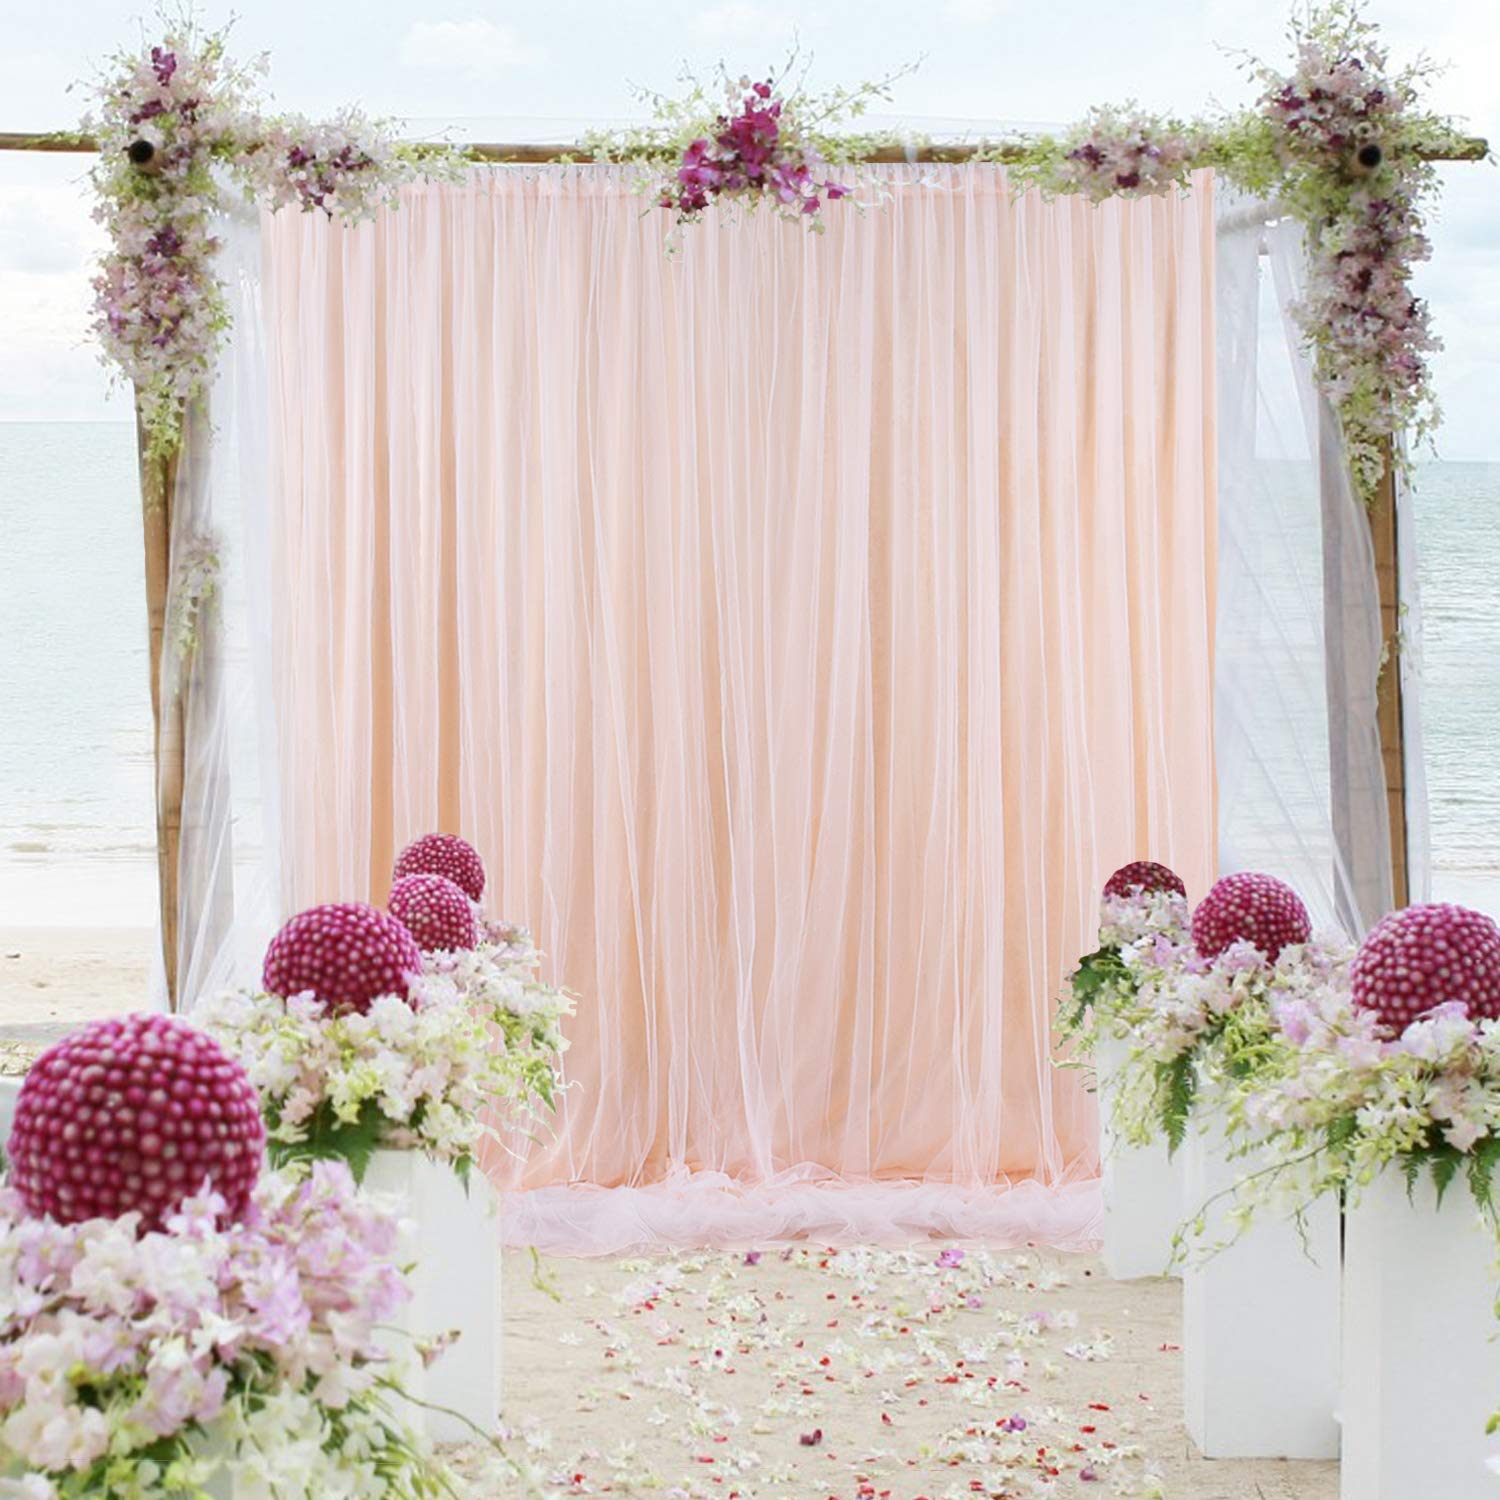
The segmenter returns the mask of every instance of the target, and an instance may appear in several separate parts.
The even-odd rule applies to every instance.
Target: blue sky
[[[280,106],[319,114],[349,101],[410,122],[414,135],[449,127],[460,139],[569,138],[585,123],[631,117],[630,82],[670,89],[682,64],[704,73],[721,57],[736,70],[756,70],[781,57],[795,37],[814,56],[814,83],[853,82],[922,58],[920,70],[899,82],[892,114],[928,129],[1066,122],[1092,104],[1134,98],[1151,107],[1188,112],[1248,97],[1232,49],[1281,57],[1283,12],[1262,0],[1046,0],[928,0],[922,4],[851,0],[804,4],[751,0],[552,0],[524,5],[505,0],[363,0],[240,0],[233,45],[241,55],[270,51],[273,97]],[[98,244],[78,159],[0,156],[0,418],[126,416],[86,342],[87,263]],[[1444,457],[1500,459],[1500,188],[1494,165],[1450,167],[1435,238],[1436,258],[1421,279],[1449,348],[1438,360],[1439,389],[1448,418],[1440,445]],[[110,49],[138,34],[137,9],[103,0],[55,0],[27,8],[25,29],[13,24],[0,65],[1,130],[38,130],[71,126],[84,105],[72,82],[87,75]],[[1474,130],[1500,142],[1500,5],[1494,0],[1377,0],[1368,6],[1400,56],[1423,51],[1452,65],[1435,92],[1437,106],[1467,117]],[[225,19],[231,8],[215,0],[201,10],[211,23]]]

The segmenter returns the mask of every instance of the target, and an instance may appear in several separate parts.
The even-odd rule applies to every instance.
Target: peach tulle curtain
[[[359,229],[285,214],[266,220],[278,581],[275,615],[287,903],[384,894],[393,849],[434,826],[464,832],[488,859],[495,909],[533,926],[553,976],[580,995],[558,1136],[520,1168],[498,1155],[490,1168],[524,1184],[640,1185],[701,1173],[722,1184],[818,1178],[1054,1186],[1093,1175],[1097,1122],[1077,1077],[1053,1067],[1050,1025],[1064,972],[1091,940],[1102,876],[1136,855],[1169,860],[1200,893],[1212,875],[1213,210],[1207,175],[1188,194],[1143,202],[1013,199],[996,167],[872,168],[859,183],[881,206],[830,211],[824,236],[761,215],[691,228],[673,257],[625,171],[564,167],[478,171],[467,183],[408,190],[399,209]]]

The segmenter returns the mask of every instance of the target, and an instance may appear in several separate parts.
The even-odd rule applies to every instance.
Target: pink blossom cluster
[[[1373,28],[1353,17],[1345,25],[1312,27],[1300,35],[1296,63],[1286,75],[1265,70],[1259,108],[1290,175],[1283,191],[1307,223],[1310,259],[1307,285],[1293,312],[1316,358],[1318,383],[1340,414],[1358,488],[1368,499],[1383,473],[1382,440],[1408,427],[1421,431],[1435,419],[1428,355],[1441,346],[1432,330],[1427,305],[1411,291],[1414,268],[1431,255],[1419,201],[1433,177],[1406,137],[1427,127],[1416,111],[1418,69],[1393,74]]]
[[[1261,107],[1282,134],[1287,152],[1340,166],[1351,161],[1362,145],[1379,144],[1387,128],[1407,107],[1403,91],[1386,79],[1381,56],[1361,56],[1312,35],[1301,39],[1293,73],[1270,83],[1261,99]]]
[[[92,176],[100,198],[93,217],[107,228],[111,242],[94,279],[94,328],[106,356],[142,393],[147,429],[175,447],[181,404],[204,389],[227,314],[223,291],[210,265],[218,246],[209,221],[218,200],[212,169],[219,143],[239,139],[246,131],[247,111],[243,78],[225,66],[222,45],[213,37],[196,46],[185,36],[118,59],[116,72],[101,86],[98,116],[89,122],[100,146]]]
[[[1183,126],[1127,106],[1093,109],[1060,143],[1060,158],[1021,176],[1034,182],[1046,192],[1077,192],[1097,203],[1116,196],[1138,197],[1162,194],[1187,184],[1193,167],[1196,145],[1193,134]]]
[[[359,1424],[374,1454],[387,1445],[409,1446],[407,1435],[372,1418],[359,1399],[392,1373],[376,1331],[391,1320],[409,1294],[395,1260],[399,1224],[393,1215],[359,1193],[343,1165],[318,1162],[307,1175],[264,1175],[239,1223],[221,1230],[226,1204],[211,1191],[189,1199],[159,1229],[143,1232],[137,1214],[65,1224],[28,1214],[16,1191],[0,1187],[0,1441],[36,1476],[41,1494],[66,1481],[69,1493],[165,1494],[150,1481],[219,1437],[234,1468],[238,1439],[255,1430],[246,1452],[257,1456],[302,1433],[278,1430],[278,1423],[321,1429],[330,1446]],[[319,1457],[330,1473],[361,1467],[331,1448]],[[385,1493],[345,1477],[339,1494]]]
[[[679,224],[696,221],[711,205],[724,198],[767,200],[786,216],[808,216],[817,228],[822,205],[848,196],[849,189],[828,177],[828,166],[811,142],[797,130],[793,113],[770,81],[741,80],[742,95],[736,113],[717,116],[712,135],[690,141],[672,178],[658,189],[657,205],[675,212]]]
[[[94,216],[111,240],[94,279],[94,328],[107,361],[138,389],[152,456],[166,457],[180,442],[183,406],[204,394],[229,317],[227,301],[212,261],[220,245],[211,230],[212,215],[232,201],[228,178],[253,200],[274,208],[289,205],[360,220],[394,197],[402,183],[426,175],[453,176],[461,168],[457,154],[436,150],[413,153],[397,147],[388,129],[349,109],[320,125],[296,117],[264,118],[254,108],[250,86],[265,64],[239,69],[227,60],[224,31],[200,35],[189,22],[149,49],[118,54],[98,88],[96,109],[85,124],[99,144],[92,178],[99,198]]]

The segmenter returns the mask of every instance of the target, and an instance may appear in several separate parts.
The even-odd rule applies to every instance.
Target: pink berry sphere
[[[422,952],[466,950],[474,948],[478,940],[478,927],[473,904],[465,893],[451,880],[436,874],[414,874],[399,879],[391,886],[389,911],[406,927]]]
[[[50,1048],[32,1065],[18,1094],[9,1146],[13,1182],[29,1212],[67,1223],[140,1211],[144,1229],[157,1229],[183,1202],[209,1184],[225,1201],[230,1223],[243,1217],[260,1170],[265,1138],[257,1094],[246,1073],[212,1038],[176,1016],[134,1014],[92,1022]]]
[[[1312,926],[1304,904],[1293,889],[1273,876],[1251,872],[1240,872],[1220,878],[1192,914],[1191,935],[1199,954],[1213,959],[1237,940],[1246,940],[1273,962],[1284,947],[1309,941]]]
[[[1106,898],[1128,896],[1134,891],[1150,892],[1167,891],[1186,897],[1186,887],[1181,878],[1169,868],[1156,862],[1142,860],[1130,863],[1115,871],[1105,883],[1103,894]]]
[[[422,972],[422,958],[414,939],[398,919],[366,903],[350,902],[315,906],[292,917],[274,937],[265,954],[262,983],[268,992],[287,998],[309,991],[335,1012],[365,1011],[376,998],[385,994],[407,995],[409,977]]]
[[[1351,991],[1354,1002],[1374,1012],[1398,1034],[1425,1012],[1446,1001],[1466,1003],[1471,1019],[1500,1018],[1500,927],[1489,916],[1454,904],[1419,904],[1388,913],[1369,931],[1351,966]]]
[[[432,874],[444,876],[455,884],[473,901],[479,901],[482,897],[486,881],[485,869],[477,851],[465,840],[455,835],[440,833],[431,833],[418,838],[403,849],[396,859],[393,871],[393,882],[414,874]]]

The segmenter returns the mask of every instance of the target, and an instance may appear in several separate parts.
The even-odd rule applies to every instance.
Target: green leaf
[[[1156,1063],[1156,1098],[1159,1116],[1168,1145],[1169,1155],[1174,1155],[1185,1141],[1196,1094],[1196,1074],[1192,1052],[1184,1052],[1169,1061]]]
[[[1461,1163],[1460,1156],[1453,1148],[1445,1146],[1433,1151],[1431,1159],[1431,1174],[1435,1189],[1437,1206],[1441,1207],[1445,1195],[1458,1173]]]
[[[340,1121],[326,1100],[313,1115],[305,1140],[294,1144],[270,1142],[269,1153],[273,1166],[302,1161],[326,1159],[341,1160],[347,1164],[356,1182],[362,1182],[372,1157],[383,1143],[389,1123],[374,1101],[364,1102],[357,1118],[351,1122]]]

